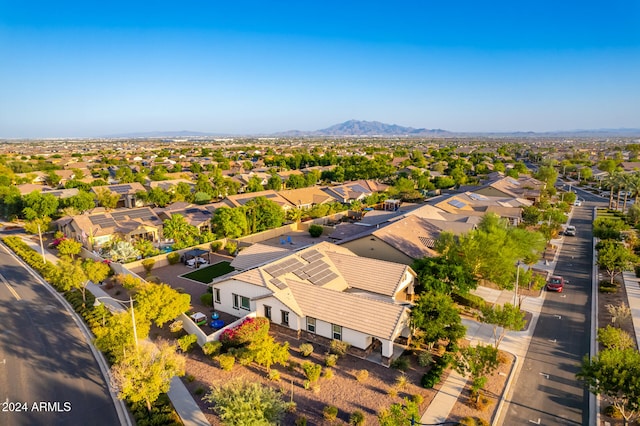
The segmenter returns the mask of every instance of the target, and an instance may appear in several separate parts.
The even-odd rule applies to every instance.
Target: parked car
[[[569,236],[575,236],[576,234],[576,227],[571,225],[570,225],[568,226],[567,226],[564,232],[564,235]]]
[[[576,199],[574,202],[574,206],[582,206],[583,200],[579,199]]]
[[[552,276],[548,279],[546,287],[548,291],[554,291],[561,292],[563,291],[564,283],[565,283],[564,279],[560,276]]]

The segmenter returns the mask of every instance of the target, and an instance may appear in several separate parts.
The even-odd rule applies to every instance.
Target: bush
[[[338,355],[334,354],[327,354],[325,357],[325,365],[328,367],[332,367],[336,365],[338,359]]]
[[[622,414],[619,409],[612,405],[608,405],[604,410],[605,415],[614,419],[621,419],[623,418]]]
[[[323,371],[323,378],[328,380],[332,379],[334,375],[334,371],[330,368],[325,368]]]
[[[225,248],[227,252],[231,255],[233,255],[236,253],[237,247],[237,243],[229,241],[226,245]]]
[[[349,420],[349,424],[352,425],[357,426],[361,426],[365,424],[365,417],[363,412],[358,410],[356,410],[350,415]]]
[[[424,397],[420,394],[414,394],[411,399],[415,404],[420,405],[424,401]]]
[[[178,345],[180,348],[182,352],[186,352],[191,349],[191,348],[197,341],[197,336],[194,334],[189,334],[178,339]]]
[[[295,426],[307,426],[307,419],[305,416],[301,416],[295,419]]]
[[[180,259],[181,256],[179,252],[169,252],[171,253],[167,254],[167,259],[170,265],[174,265],[178,263],[179,263]]]
[[[180,320],[176,320],[169,325],[169,328],[170,332],[175,333],[180,332],[183,328],[183,322]]]
[[[433,362],[433,356],[430,352],[426,351],[422,351],[418,356],[418,363],[421,367],[425,367],[429,365]]]
[[[213,295],[210,293],[205,293],[200,296],[200,300],[203,305],[208,306],[213,306]]]
[[[210,248],[213,253],[217,252],[222,249],[223,245],[224,244],[220,241],[215,241],[210,244]]]
[[[150,274],[152,270],[155,265],[155,259],[151,258],[146,258],[141,262],[148,276]]]
[[[302,356],[307,357],[312,353],[313,353],[314,348],[312,344],[308,343],[304,343],[299,346],[299,351]]]
[[[403,373],[396,378],[395,383],[396,388],[400,389],[404,389],[407,385],[408,384],[408,380],[407,376]]]
[[[261,317],[256,318],[247,318],[239,325],[231,329],[226,329],[220,336],[220,340],[225,347],[239,347],[252,342],[255,341],[264,339],[268,334],[270,324],[268,319]]]
[[[212,356],[216,356],[219,354],[222,347],[222,343],[218,341],[213,341],[205,343],[202,347],[203,353],[206,355]]]
[[[225,371],[231,371],[235,363],[235,359],[233,355],[227,354],[222,354],[217,357],[217,360],[219,364],[221,369]]]
[[[364,382],[368,379],[369,375],[369,374],[368,370],[364,369],[360,369],[362,370],[358,370],[354,375],[357,381],[360,382]]]
[[[310,382],[314,382],[318,380],[320,376],[322,369],[321,365],[307,361],[302,364],[302,368],[307,378]]]
[[[325,406],[323,410],[323,417],[327,420],[332,421],[336,419],[337,417],[338,412],[338,408],[334,406]]]
[[[455,292],[451,294],[452,299],[457,303],[463,306],[467,306],[475,309],[482,310],[485,306],[485,301],[480,297],[476,295],[468,293],[464,294],[460,294]]]
[[[397,369],[401,371],[407,371],[409,367],[409,359],[403,356],[396,359],[391,362],[391,368]]]
[[[268,374],[268,379],[274,381],[279,381],[280,379],[280,373],[276,370],[270,370]]]
[[[599,292],[602,293],[610,293],[612,294],[617,292],[618,291],[618,287],[616,283],[611,284],[610,281],[603,280],[599,282]]]
[[[335,339],[331,341],[329,351],[332,355],[333,354],[340,356],[344,356],[347,352],[348,349],[350,345],[346,342],[345,342]]]
[[[313,224],[309,226],[309,233],[311,237],[316,238],[322,235],[324,229],[321,225]]]

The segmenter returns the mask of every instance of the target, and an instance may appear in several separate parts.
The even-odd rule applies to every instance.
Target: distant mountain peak
[[[394,124],[388,124],[377,121],[368,121],[352,119],[320,130],[307,132],[294,130],[277,134],[280,136],[380,136],[384,137],[397,136],[412,136],[416,137],[423,136],[442,136],[450,133],[440,129],[431,129],[407,127]]]

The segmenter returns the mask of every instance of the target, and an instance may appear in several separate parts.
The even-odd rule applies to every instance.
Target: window
[[[332,325],[333,339],[338,340],[342,340],[342,326],[336,325]]]
[[[215,303],[221,303],[220,289],[216,288],[214,288],[214,299]]]
[[[289,324],[289,312],[287,311],[282,310],[281,313],[281,324],[284,325],[288,326]]]
[[[269,319],[270,321],[272,318],[272,313],[271,315],[272,310],[270,306],[264,305],[264,314],[265,318]]]
[[[239,309],[250,310],[250,302],[249,298],[235,294],[233,294],[233,306],[235,309]]]
[[[306,319],[307,329],[308,332],[315,333],[316,331],[316,319],[311,317],[307,317]]]

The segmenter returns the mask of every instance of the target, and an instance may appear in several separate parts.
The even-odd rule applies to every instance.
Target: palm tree
[[[640,197],[640,172],[637,172],[629,176],[630,178],[630,183],[629,188],[630,196],[634,197],[634,203],[637,204]]]
[[[165,238],[172,239],[177,243],[185,239],[194,234],[194,227],[188,223],[182,215],[178,214],[173,214],[170,219],[166,219],[163,223],[163,234]]]

